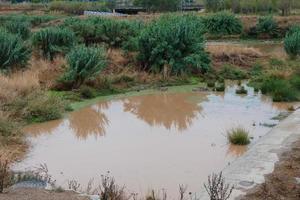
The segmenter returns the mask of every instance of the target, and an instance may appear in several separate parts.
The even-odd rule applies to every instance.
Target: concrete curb
[[[233,184],[235,188],[230,198],[231,199],[239,199],[240,196],[246,193],[246,190],[252,189],[257,185],[263,183],[265,180],[265,175],[273,172],[275,164],[279,159],[279,154],[289,149],[292,143],[299,139],[300,139],[300,110],[297,110],[288,117],[281,122],[264,136],[247,151],[244,156],[238,158],[228,166],[224,168],[223,175],[227,183]],[[209,197],[204,189],[203,189],[198,196],[200,200],[209,200]]]

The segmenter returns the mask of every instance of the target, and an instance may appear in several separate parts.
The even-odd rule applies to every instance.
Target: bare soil
[[[265,183],[259,185],[248,193],[245,197],[241,198],[243,200],[300,200],[300,181],[299,183],[300,175],[300,140],[293,144],[290,150],[281,154],[280,161],[276,163],[274,171],[270,174],[265,177]],[[299,179],[297,184],[297,178]]]
[[[79,195],[75,193],[70,191],[60,192],[51,191],[40,189],[39,189],[20,188],[15,190],[11,190],[6,193],[0,194],[0,200],[89,200],[89,198],[88,197],[80,196]]]

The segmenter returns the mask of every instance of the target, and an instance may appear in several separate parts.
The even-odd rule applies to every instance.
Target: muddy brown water
[[[214,172],[218,172],[244,153],[251,145],[247,147],[229,145],[226,138],[226,130],[240,125],[249,130],[253,144],[272,128],[259,125],[265,123],[273,124],[279,122],[271,119],[287,108],[282,104],[273,104],[270,99],[254,92],[252,88],[246,87],[249,95],[235,95],[236,86],[227,86],[225,93],[203,92],[164,92],[157,91],[153,94],[138,96],[127,97],[100,102],[72,113],[64,119],[29,126],[25,128],[32,147],[26,158],[14,166],[14,170],[27,170],[32,169],[42,163],[46,164],[57,184],[67,187],[67,181],[73,179],[80,182],[83,190],[91,178],[95,178],[95,184],[100,180],[100,175],[109,171],[120,185],[125,185],[128,192],[134,192],[144,196],[150,189],[164,189],[171,196],[178,196],[178,184],[187,184],[189,192],[197,192],[203,185],[208,175]]]

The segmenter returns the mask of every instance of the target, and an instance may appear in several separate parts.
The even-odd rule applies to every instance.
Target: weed
[[[220,174],[213,174],[210,176],[208,176],[208,185],[204,184],[204,186],[208,194],[209,194],[210,200],[228,200],[234,188],[234,186],[230,186],[230,185],[225,183],[225,179],[222,174],[222,172],[218,173]]]
[[[246,145],[250,143],[250,141],[249,134],[247,130],[241,127],[236,127],[238,128],[232,128],[231,130],[227,131],[227,137],[230,143],[236,145]]]
[[[94,90],[91,88],[87,86],[84,86],[80,88],[79,91],[80,94],[82,98],[89,99],[94,98],[96,96]]]
[[[243,86],[239,87],[238,90],[237,88],[235,92],[237,93],[235,94],[246,94],[249,92],[244,88],[246,87]]]
[[[0,159],[0,193],[2,193],[4,189],[5,188],[6,188],[10,179],[10,172],[9,172],[10,170],[8,161],[1,156]]]
[[[225,90],[225,83],[218,83],[215,88],[216,90],[216,91],[220,92],[224,92]]]
[[[207,87],[213,88],[214,86],[215,88],[215,81],[214,80],[211,80],[207,81]]]
[[[231,65],[224,65],[224,67],[219,71],[219,75],[225,79],[239,80],[246,79],[248,76],[247,72],[236,67]]]

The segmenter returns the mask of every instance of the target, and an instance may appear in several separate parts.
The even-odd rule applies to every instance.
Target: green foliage
[[[236,90],[236,94],[246,94],[249,92],[244,88],[246,87],[242,86],[237,89]]]
[[[33,45],[37,50],[41,51],[43,57],[48,59],[53,60],[55,55],[61,53],[61,54],[65,53],[69,51],[71,47],[73,47],[75,40],[75,34],[71,31],[67,29],[55,28],[56,27],[52,27],[48,28],[42,29],[34,34],[32,40]]]
[[[292,26],[291,26],[288,31],[286,35],[289,36],[290,36],[297,32],[300,32],[300,26],[296,25]]]
[[[288,32],[284,40],[284,48],[288,55],[292,58],[294,58],[300,55],[300,30],[297,28],[295,28]]]
[[[9,21],[4,24],[4,27],[8,32],[19,35],[22,39],[27,39],[29,37],[30,33],[30,25],[29,23],[25,21],[25,22],[17,20],[12,20],[14,21]]]
[[[59,18],[57,16],[45,15],[36,15],[18,14],[10,14],[8,15],[1,15],[0,18],[0,24],[10,23],[15,21],[19,22],[28,23],[31,25],[27,28],[30,28],[30,26],[34,27],[46,22],[50,22],[49,21]]]
[[[204,48],[203,30],[199,17],[191,15],[175,16],[166,15],[151,23],[143,30],[138,39],[138,47],[139,53],[138,58],[141,62],[144,70],[148,71],[169,73],[174,74],[191,72],[192,70],[206,72],[210,67],[210,59]]]
[[[214,14],[204,18],[203,21],[205,25],[205,31],[206,29],[208,33],[214,35],[228,35],[241,34],[243,29],[241,20],[239,19],[234,15],[230,13],[226,12],[220,12],[215,14]]]
[[[241,69],[240,69],[237,67],[230,65],[224,65],[221,70],[220,69],[219,75],[225,79],[240,80],[248,78],[248,76],[247,72]]]
[[[140,21],[128,20],[119,20],[107,18],[95,17],[90,17],[84,20],[77,18],[69,18],[64,21],[63,27],[67,27],[74,31],[77,36],[87,45],[97,43],[104,43],[111,47],[121,47],[125,45],[129,41],[133,38],[138,35],[143,26],[143,25]]]
[[[81,86],[79,92],[82,98],[89,99],[94,98],[96,96],[95,93],[92,88],[91,88],[87,86],[83,86],[82,88]]]
[[[180,0],[134,0],[134,4],[138,6],[141,6],[145,8],[149,11],[174,11],[178,9],[180,5]]]
[[[263,81],[260,88],[263,94],[270,94],[272,97],[274,102],[275,101],[294,101],[298,100],[298,92],[289,82],[289,81],[284,79],[280,77],[274,76],[267,76]]]
[[[228,131],[227,132],[227,137],[230,143],[236,145],[248,145],[250,142],[249,134],[247,130],[241,127],[236,127],[238,128],[234,128]]]
[[[225,5],[224,2],[224,0],[204,0],[205,9],[208,11],[216,12],[217,11],[223,10]]]
[[[260,17],[256,26],[256,27],[258,34],[267,34],[272,37],[277,37],[279,33],[278,32],[278,25],[277,23],[272,16],[267,16],[265,17]]]
[[[105,66],[106,68],[107,60],[106,62],[105,52],[103,48],[90,47],[78,46],[71,51],[67,54],[67,58],[68,68],[63,77],[63,81],[67,82],[71,84],[73,88],[77,88],[80,87],[85,80],[94,78]]]
[[[221,82],[223,83],[220,83],[216,84],[215,88],[217,92],[224,92],[225,90],[225,83]]]
[[[2,30],[0,30],[0,70],[10,70],[13,68],[18,68],[25,67],[30,57],[31,53],[30,49],[24,43],[18,36],[14,35],[13,35]]]

